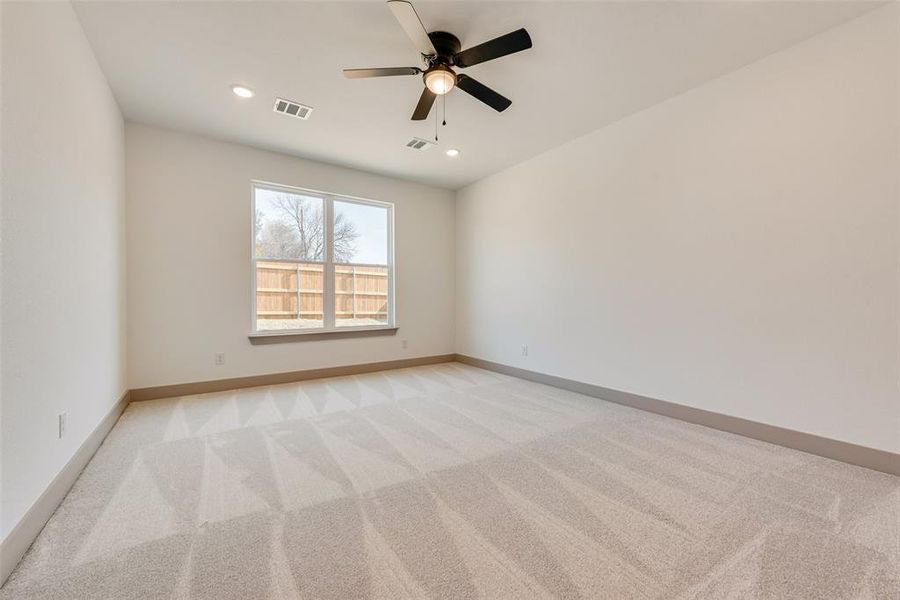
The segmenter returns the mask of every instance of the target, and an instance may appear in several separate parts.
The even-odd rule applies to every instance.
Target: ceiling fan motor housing
[[[455,54],[459,53],[461,49],[461,44],[459,39],[454,35],[450,33],[441,31],[427,33],[439,55],[433,60],[432,64],[440,64],[451,65]]]

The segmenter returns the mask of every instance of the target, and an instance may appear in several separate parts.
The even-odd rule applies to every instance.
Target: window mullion
[[[324,328],[329,329],[335,328],[335,278],[333,254],[333,199],[329,197],[324,197],[324,220],[325,254],[323,258],[325,263],[324,268],[324,281],[323,308]]]

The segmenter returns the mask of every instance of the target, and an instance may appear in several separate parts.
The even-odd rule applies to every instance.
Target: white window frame
[[[309,335],[387,330],[397,329],[395,299],[395,289],[396,275],[394,261],[394,203],[279,184],[252,179],[250,189],[250,314],[250,337],[265,337]],[[360,263],[334,263],[333,258],[333,243],[332,236],[334,205],[335,201],[380,207],[387,209],[387,240],[388,300],[387,323],[377,325],[337,326],[335,322],[335,266],[363,266],[382,267],[386,266]],[[256,189],[297,194],[323,200],[323,209],[325,244],[325,261],[257,258],[254,226],[256,215]],[[323,327],[279,330],[257,330],[257,261],[314,264],[323,265]]]

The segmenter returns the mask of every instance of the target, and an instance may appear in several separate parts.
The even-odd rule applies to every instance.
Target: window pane
[[[294,259],[302,261],[324,261],[324,212],[322,199],[298,194],[259,188],[255,188],[255,254],[256,258]]]
[[[319,264],[312,264],[297,262],[271,262],[257,261],[256,266],[257,289],[256,296],[256,318],[257,330],[278,330],[323,328],[323,266]]]
[[[334,247],[334,262],[380,265],[387,265],[388,249],[388,209],[382,207],[335,200],[333,229]]]
[[[388,323],[388,267],[335,265],[335,325],[339,327],[352,326],[383,325]]]

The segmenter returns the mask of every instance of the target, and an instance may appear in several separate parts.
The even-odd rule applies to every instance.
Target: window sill
[[[395,335],[398,330],[398,326],[373,326],[371,327],[351,327],[336,329],[313,329],[305,331],[299,330],[278,330],[254,332],[248,335],[250,342],[255,345],[262,344],[280,343],[334,339]]]

